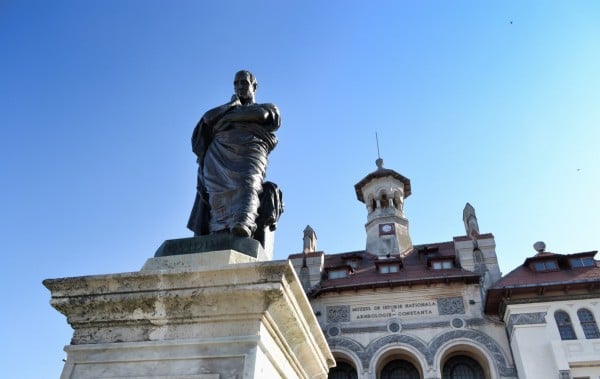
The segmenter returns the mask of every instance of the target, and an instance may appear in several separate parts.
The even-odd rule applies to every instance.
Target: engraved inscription
[[[211,240],[209,239],[187,239],[185,240],[168,241],[168,243],[165,247],[165,251],[170,254],[175,253],[188,253],[200,250],[214,250],[218,248],[221,243],[220,241]]]
[[[376,319],[388,319],[394,317],[398,317],[407,318],[433,315],[437,315],[437,301],[429,300],[420,301],[402,302],[394,304],[367,305],[355,306],[351,308],[351,317],[352,321]]]

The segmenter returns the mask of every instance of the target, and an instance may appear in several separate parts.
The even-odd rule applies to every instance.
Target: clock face
[[[394,234],[394,226],[392,223],[388,223],[386,224],[380,224],[379,227],[379,234],[381,235],[385,235]]]

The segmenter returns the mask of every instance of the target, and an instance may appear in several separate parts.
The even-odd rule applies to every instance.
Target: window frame
[[[329,280],[331,280],[343,278],[347,278],[350,274],[350,270],[347,268],[334,268],[327,270],[327,276]]]
[[[585,339],[600,339],[600,331],[596,322],[593,312],[586,308],[580,308],[577,312],[578,319],[584,333]],[[582,314],[590,317],[586,320],[582,320]]]
[[[398,273],[400,270],[400,265],[396,263],[391,263],[393,264],[379,264],[378,271],[381,274],[389,274]]]
[[[570,258],[569,261],[570,267],[574,269],[590,267],[594,267],[595,266],[595,262],[593,258],[594,257],[576,257],[574,258]],[[579,262],[578,264],[574,264],[574,262]]]
[[[432,270],[445,270],[454,268],[454,263],[452,259],[435,259],[431,261],[430,265]]]
[[[466,376],[474,379],[485,378],[486,376],[484,367],[473,357],[466,354],[461,354],[459,355],[451,356],[445,361],[442,367],[442,379],[451,379],[457,377],[463,378]]]
[[[549,260],[545,260],[535,261],[530,264],[531,269],[536,272],[549,272],[558,271],[560,270],[557,259],[551,259]],[[537,266],[541,264],[541,267]]]
[[[357,379],[358,375],[356,367],[352,364],[346,361],[341,360],[337,362],[337,366],[331,369],[328,374],[328,378],[341,378],[345,377],[345,379]]]
[[[563,310],[556,310],[554,313],[554,317],[559,333],[561,340],[576,340],[578,339],[573,326],[569,313]],[[563,317],[560,321],[558,316],[566,316],[566,318]]]

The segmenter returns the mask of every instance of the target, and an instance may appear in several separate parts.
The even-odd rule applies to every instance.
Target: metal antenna
[[[383,161],[380,156],[380,154],[378,138],[377,131],[376,134],[376,140],[377,148],[378,158],[376,161],[376,166],[379,168],[377,169],[382,169],[383,167]]]

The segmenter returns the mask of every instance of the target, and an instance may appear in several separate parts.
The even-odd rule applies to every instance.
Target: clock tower
[[[383,168],[383,161],[380,157],[376,162],[377,169],[369,174],[355,185],[356,194],[359,201],[365,203],[368,212],[367,221],[365,225],[367,236],[366,251],[380,256],[402,256],[412,250],[412,243],[409,235],[408,222],[403,212],[404,199],[411,194],[411,187],[410,180],[395,171]]]

